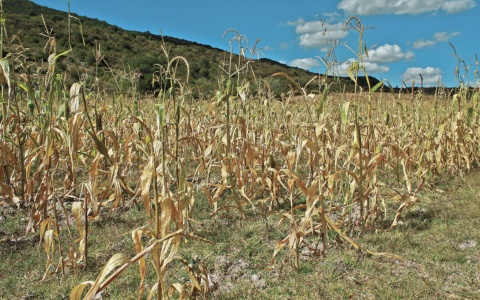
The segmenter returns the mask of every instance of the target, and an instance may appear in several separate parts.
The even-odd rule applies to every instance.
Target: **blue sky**
[[[221,39],[227,29],[234,29],[247,38],[246,48],[252,48],[256,40],[260,38],[258,55],[290,65],[322,73],[327,69],[321,58],[329,62],[335,62],[330,69],[330,73],[335,72],[345,76],[345,71],[356,56],[347,47],[357,51],[359,34],[353,30],[344,31],[344,22],[354,15],[367,27],[364,34],[364,41],[369,49],[369,57],[364,58],[368,74],[388,81],[394,86],[401,86],[404,80],[409,86],[414,80],[418,86],[420,80],[418,74],[422,74],[424,86],[435,86],[439,81],[447,86],[453,86],[457,84],[454,74],[457,62],[449,42],[454,45],[458,55],[469,69],[467,77],[463,63],[458,74],[466,81],[472,84],[479,79],[475,57],[480,51],[480,8],[477,0],[288,0],[245,0],[241,1],[213,0],[196,1],[192,0],[70,0],[71,11],[80,15],[100,19],[129,30],[147,31],[197,42],[228,50],[232,33]],[[69,8],[66,0],[33,0],[38,4],[65,11]],[[327,53],[335,45],[334,58],[328,59]]]

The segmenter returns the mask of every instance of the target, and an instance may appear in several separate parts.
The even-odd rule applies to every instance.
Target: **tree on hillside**
[[[137,70],[141,74],[138,85],[138,92],[143,93],[156,90],[160,88],[159,82],[152,82],[153,76],[154,73],[159,71],[160,69],[159,65],[165,65],[165,59],[153,57],[154,56],[136,56],[131,59],[128,63],[131,70]]]

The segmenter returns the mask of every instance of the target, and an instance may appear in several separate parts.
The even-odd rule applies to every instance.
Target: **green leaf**
[[[369,54],[367,45],[364,43],[364,52],[366,57],[369,58]]]
[[[85,41],[83,30],[83,27],[81,22],[79,21],[80,22],[79,27],[80,33],[82,40],[84,48],[86,46]]]
[[[16,81],[14,82],[23,90],[28,93],[28,91],[29,93],[31,89],[26,85],[23,83]]]
[[[370,93],[373,93],[377,90],[384,85],[383,80],[381,81],[374,86],[371,90]]]
[[[28,107],[32,115],[34,113],[35,105],[35,104],[31,99],[27,98],[26,100],[27,100]]]
[[[157,111],[157,115],[158,119],[157,118],[158,126],[159,128],[163,128],[165,123],[165,105],[163,104],[158,104],[155,106]]]
[[[54,61],[55,61],[60,57],[64,56],[70,53],[72,50],[69,50],[65,51],[59,54],[54,57]]]
[[[104,142],[99,139],[94,133],[87,129],[88,134],[89,134],[94,141],[96,148],[99,152],[103,155],[112,163],[112,160],[104,143]]]
[[[350,66],[346,71],[348,75],[351,78],[352,82],[353,80],[356,84],[357,82],[355,78],[358,73],[359,67],[358,62],[352,62]]]

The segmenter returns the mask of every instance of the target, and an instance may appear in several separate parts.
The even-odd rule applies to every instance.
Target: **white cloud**
[[[442,4],[442,9],[448,13],[456,13],[464,11],[468,9],[470,9],[476,6],[476,5],[475,1],[471,0],[452,0],[448,1],[441,1],[445,3]]]
[[[410,51],[403,52],[400,46],[396,44],[392,45],[386,44],[373,49],[368,51],[369,56],[364,59],[365,61],[375,63],[383,63],[399,61],[404,60],[410,60],[415,57],[414,53]]]
[[[420,39],[414,42],[413,47],[417,49],[435,45],[436,44],[440,42],[447,42],[453,38],[454,37],[460,35],[460,32],[450,32],[452,33],[444,32],[438,32],[434,34],[434,38],[435,39],[431,40]]]
[[[370,62],[364,62],[364,64],[368,74],[371,75],[377,73],[387,73],[390,69],[388,66],[380,65],[376,63]],[[348,76],[347,71],[350,67],[352,63],[356,61],[356,60],[352,58],[336,66],[336,70],[334,70],[334,74],[341,76]],[[364,76],[363,71],[360,71],[358,75],[360,76]]]
[[[288,49],[289,47],[289,43],[287,42],[281,42],[279,45],[281,49]]]
[[[326,18],[331,19],[340,18],[341,16],[339,12],[337,11],[333,12],[327,13],[322,13],[322,16]]]
[[[409,81],[414,81],[419,84],[420,84],[421,80],[420,73],[423,78],[423,84],[435,84],[439,81],[441,80],[441,70],[438,68],[430,67],[422,68],[416,67],[413,67],[409,68],[402,74],[401,79],[404,81],[411,80]]]
[[[348,0],[343,0],[338,4],[338,8],[344,11],[348,15],[367,15],[390,14],[394,14],[398,15],[409,14],[413,15],[430,12],[435,12],[441,10],[450,13],[458,13],[472,8],[476,6],[475,0],[372,0],[368,1]]]
[[[274,49],[274,48],[268,45],[262,48],[261,49],[261,50],[266,51],[273,51]]]
[[[380,65],[376,63],[366,62],[364,62],[367,72],[370,76],[370,74],[379,73],[387,73],[390,69],[388,66]]]
[[[300,59],[300,58],[292,61],[289,65],[293,67],[296,67],[308,70],[309,69],[311,68],[320,66],[320,65],[319,61],[313,58],[304,58]]]
[[[296,26],[296,33],[299,34],[300,46],[307,48],[319,48],[323,51],[326,51],[330,48],[327,46],[331,45],[337,41],[344,38],[348,35],[348,31],[344,30],[344,22],[332,23],[324,22],[319,20],[317,21],[310,21],[308,22],[302,19],[300,19],[294,22],[288,22],[288,24]]]
[[[434,36],[435,40],[441,42],[447,42],[452,38],[456,36],[460,35],[460,32],[454,32],[450,33],[446,32],[438,32],[434,34]]]
[[[434,40],[429,40],[421,39],[414,42],[413,47],[416,49],[418,49],[435,45],[438,42]]]
[[[390,69],[388,66],[380,65],[376,63],[364,62],[366,69],[368,74],[381,73],[387,73]]]

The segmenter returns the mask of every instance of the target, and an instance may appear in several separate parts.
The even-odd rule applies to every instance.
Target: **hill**
[[[164,50],[168,51],[170,59],[176,56],[183,56],[189,63],[190,78],[189,85],[197,96],[211,93],[218,87],[220,79],[229,76],[220,66],[227,66],[231,54],[220,49],[205,45],[172,37],[156,35],[149,32],[130,31],[97,19],[89,18],[72,13],[69,24],[68,13],[41,6],[27,0],[4,1],[3,6],[6,17],[6,31],[9,43],[4,47],[7,52],[23,53],[28,64],[46,62],[51,52],[60,53],[72,48],[72,52],[67,56],[60,59],[56,67],[66,72],[68,84],[79,81],[81,77],[97,77],[106,91],[118,89],[118,83],[112,77],[112,71],[115,76],[130,78],[132,84],[135,70],[142,75],[136,84],[140,92],[144,93],[157,87],[152,87],[152,74],[168,63]],[[254,74],[246,74],[255,85],[262,81],[277,95],[297,88],[283,76],[271,78],[271,75],[280,72],[288,75],[302,87],[317,74],[305,70],[288,66],[266,58],[253,58],[248,60]],[[347,91],[353,89],[353,82],[348,78],[328,78],[332,91],[346,89]],[[185,76],[187,68],[181,63],[179,73]],[[366,81],[363,77],[358,79],[360,85],[366,87]],[[379,81],[371,76],[370,81],[373,86]],[[318,90],[318,84],[311,84],[310,88]],[[233,61],[238,61],[238,56],[233,55]],[[96,55],[99,49],[101,56]]]

